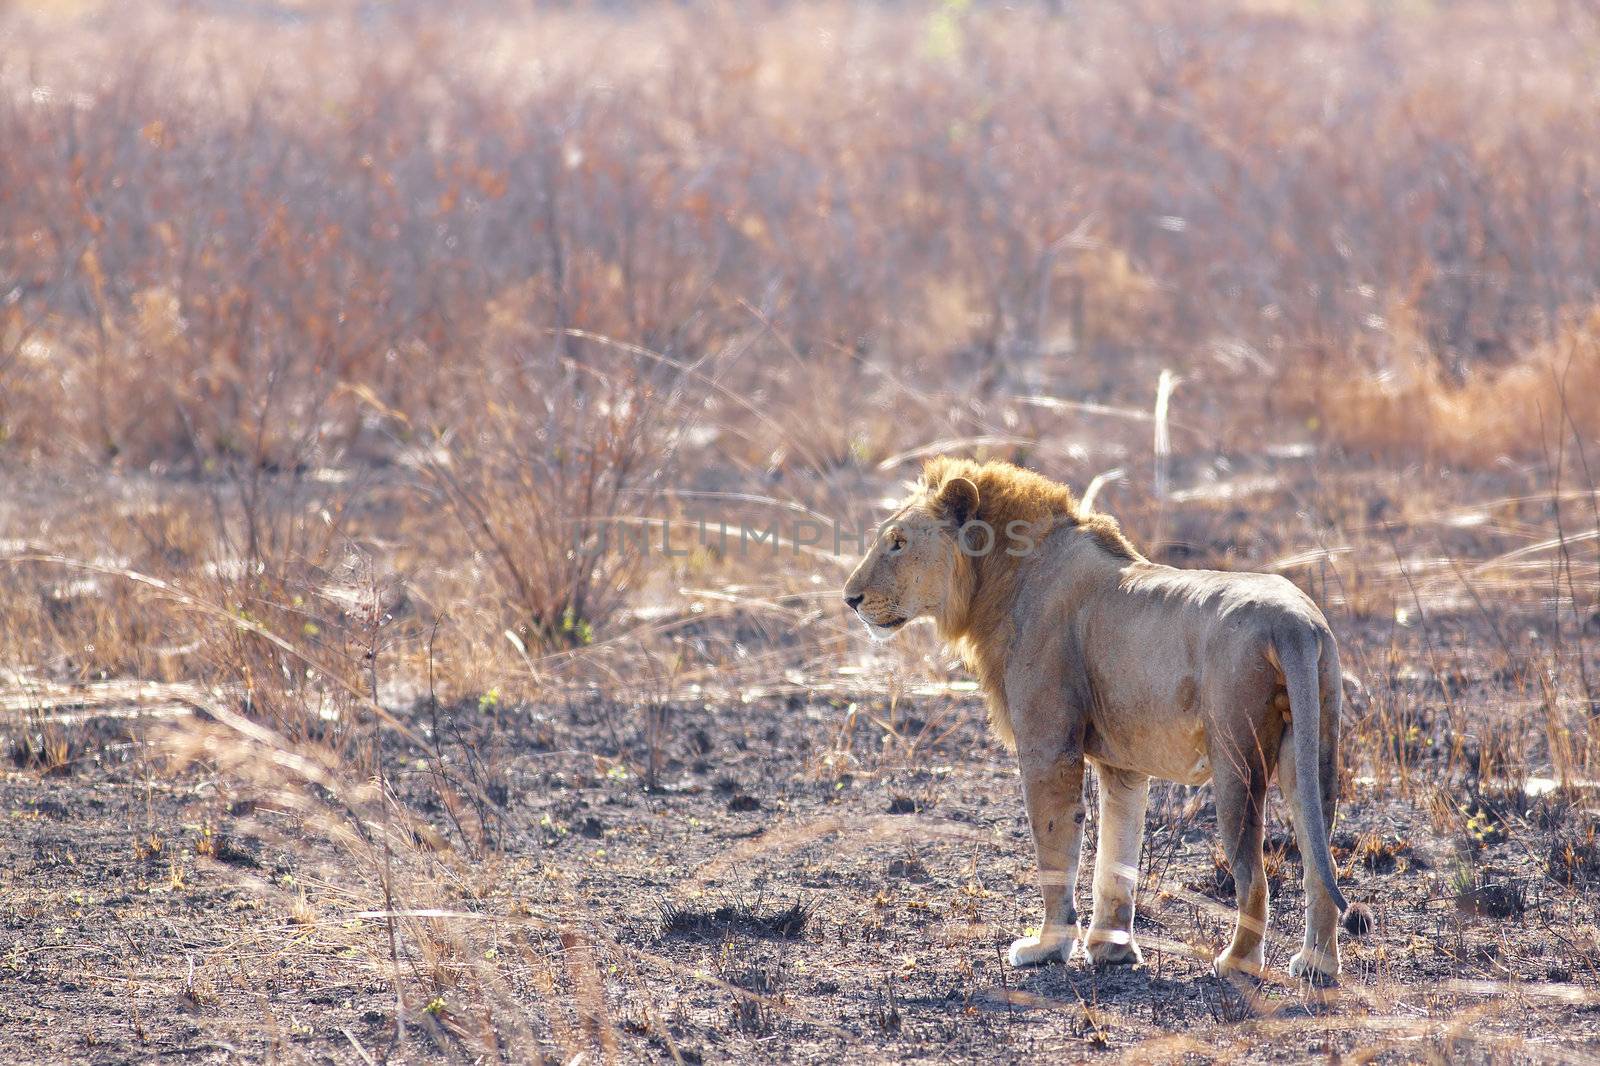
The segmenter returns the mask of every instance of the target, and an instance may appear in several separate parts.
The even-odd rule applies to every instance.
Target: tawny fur
[[[1337,921],[1345,907],[1328,848],[1336,785],[1340,673],[1333,635],[1317,605],[1281,576],[1176,569],[1145,560],[1108,516],[1085,512],[1068,487],[1008,464],[938,458],[927,463],[921,483],[890,519],[846,585],[845,598],[880,640],[917,618],[929,618],[979,678],[995,733],[1016,752],[1039,863],[1046,918],[1040,934],[1014,943],[1010,959],[1019,966],[1067,956],[1080,941],[1096,964],[1140,961],[1132,930],[1135,884],[1149,781],[1153,777],[1193,784],[1214,780],[1219,829],[1238,889],[1241,916],[1231,945],[1217,960],[1218,972],[1261,972],[1268,905],[1262,851],[1264,797],[1274,774],[1291,805],[1306,869],[1306,939],[1290,973],[1329,980],[1338,974]],[[1077,926],[1076,887],[1084,764],[1093,764],[1101,783],[1100,837],[1094,881],[1094,918],[1085,940]]]
[[[1131,561],[1144,561],[1112,516],[1083,510],[1070,488],[1034,472],[1005,463],[987,463],[942,456],[926,462],[918,495],[923,505],[937,497],[951,480],[965,477],[977,487],[979,502],[973,519],[987,523],[1001,537],[1013,521],[1029,525],[1032,539],[1041,543],[1060,524],[1083,530],[1109,555]],[[997,549],[974,559],[958,553],[957,585],[967,594],[954,597],[949,615],[935,617],[939,635],[959,653],[965,666],[974,673],[985,695],[992,729],[1007,748],[1015,749],[1013,727],[1001,696],[1007,649],[1011,639],[1010,610],[1016,599],[1016,584],[1026,559]]]

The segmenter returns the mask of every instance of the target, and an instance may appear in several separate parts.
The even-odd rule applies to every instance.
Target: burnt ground
[[[1208,972],[1230,926],[1231,886],[1218,864],[1209,788],[1155,786],[1137,915],[1146,965],[1097,973],[1083,963],[1019,972],[1002,964],[1006,944],[1038,920],[1031,849],[1010,758],[986,735],[971,695],[873,702],[794,696],[734,705],[621,706],[598,699],[545,708],[501,708],[488,701],[410,716],[443,736],[444,764],[484,785],[486,832],[455,831],[464,814],[438,803],[424,752],[390,741],[393,788],[420,816],[431,851],[460,860],[426,897],[472,924],[471,965],[496,973],[491,1009],[421,943],[406,944],[406,1037],[397,1045],[392,968],[382,922],[354,917],[373,903],[331,836],[309,830],[306,812],[256,798],[199,762],[176,770],[147,737],[171,727],[103,720],[82,730],[66,769],[48,774],[29,764],[26,728],[12,727],[3,797],[6,865],[0,872],[0,992],[8,1006],[0,1056],[30,1061],[421,1060],[472,1058],[487,1031],[508,1058],[555,1057],[587,1044],[623,1061],[996,1061],[1136,1055],[1153,1059],[1589,1061],[1600,1054],[1600,861],[1595,794],[1583,787],[1530,798],[1521,781],[1487,776],[1475,715],[1525,697],[1525,678],[1455,665],[1447,686],[1401,670],[1369,672],[1346,701],[1346,742],[1369,736],[1385,707],[1413,708],[1392,760],[1353,754],[1335,836],[1345,892],[1375,909],[1377,931],[1346,943],[1346,977],[1339,990],[1320,995],[1288,983],[1284,969],[1300,932],[1300,868],[1274,793],[1270,828],[1274,934],[1266,986],[1246,996]],[[1454,657],[1483,638],[1466,624],[1432,630],[1356,627],[1344,637],[1356,663]],[[400,873],[397,908],[424,895]],[[1087,911],[1088,855],[1079,903]]]

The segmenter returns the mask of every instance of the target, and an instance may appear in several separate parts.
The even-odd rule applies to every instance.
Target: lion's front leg
[[[1084,766],[1082,752],[1019,747],[1024,799],[1036,846],[1039,884],[1044,904],[1044,922],[1038,936],[1023,937],[1012,944],[1008,957],[1012,966],[1034,965],[1054,959],[1068,960],[1079,937],[1075,896],[1084,818],[1083,793]]]
[[[1093,883],[1093,914],[1085,951],[1095,965],[1138,964],[1143,960],[1133,937],[1133,923],[1139,858],[1143,841],[1149,785],[1149,776],[1105,767],[1096,764],[1100,798],[1099,834]]]

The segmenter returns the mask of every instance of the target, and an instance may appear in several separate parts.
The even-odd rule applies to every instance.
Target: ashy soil
[[[1595,795],[1461,769],[1489,739],[1472,716],[1524,696],[1522,679],[1471,666],[1486,635],[1468,625],[1343,627],[1349,662],[1449,662],[1449,690],[1414,669],[1376,672],[1348,690],[1347,723],[1369,723],[1381,704],[1432,708],[1398,737],[1407,774],[1371,773],[1372,758],[1354,758],[1334,838],[1344,891],[1376,912],[1377,930],[1346,941],[1343,985],[1323,994],[1289,983],[1284,969],[1301,933],[1300,863],[1273,797],[1269,869],[1274,904],[1268,981],[1244,992],[1213,978],[1208,964],[1231,928],[1232,887],[1218,860],[1209,788],[1155,787],[1136,920],[1145,965],[1097,972],[1082,962],[1016,972],[1002,962],[1005,946],[1039,920],[1032,852],[1011,760],[986,734],[970,693],[872,702],[798,695],[733,705],[621,706],[599,698],[550,707],[416,706],[408,717],[466,777],[469,750],[492,803],[453,899],[485,965],[499,968],[498,1009],[486,1031],[465,993],[418,994],[429,956],[411,943],[402,1041],[384,924],[367,916],[346,858],[296,810],[260,800],[195,763],[175,772],[156,741],[174,721],[89,717],[63,770],[43,774],[32,751],[43,727],[12,714],[4,795],[0,986],[7,1008],[0,1053],[7,1061],[414,1061],[470,1058],[491,1030],[506,1058],[566,1057],[579,1045],[620,1061],[1007,1061],[1134,1056],[1156,1060],[1593,1061],[1600,1053],[1600,862]],[[430,754],[391,741],[392,787],[449,852],[460,811],[442,809],[425,768]],[[1079,904],[1088,907],[1088,856]]]

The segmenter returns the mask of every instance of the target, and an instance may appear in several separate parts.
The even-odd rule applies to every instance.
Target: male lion
[[[1282,576],[1178,569],[1146,561],[1127,541],[1111,517],[1082,510],[1069,488],[1003,462],[978,463],[944,457],[927,462],[920,486],[888,520],[845,586],[844,597],[876,639],[886,640],[910,620],[928,617],[980,679],[995,732],[1018,754],[1025,802],[1036,846],[1045,917],[1040,935],[1016,940],[1008,956],[1016,967],[1069,957],[1080,937],[1075,896],[1082,831],[1084,760],[1094,763],[1100,783],[1100,825],[1086,953],[1093,964],[1138,963],[1142,957],[1133,937],[1134,895],[1150,776],[1192,785],[1214,780],[1218,824],[1236,886],[1239,914],[1231,943],[1214,962],[1218,975],[1262,973],[1269,900],[1263,864],[1263,812],[1268,781],[1277,768],[1305,862],[1306,930],[1302,949],[1290,960],[1290,975],[1331,983],[1339,974],[1338,923],[1347,905],[1338,887],[1328,844],[1335,803],[1341,674],[1334,638],[1322,613],[1307,596]]]

